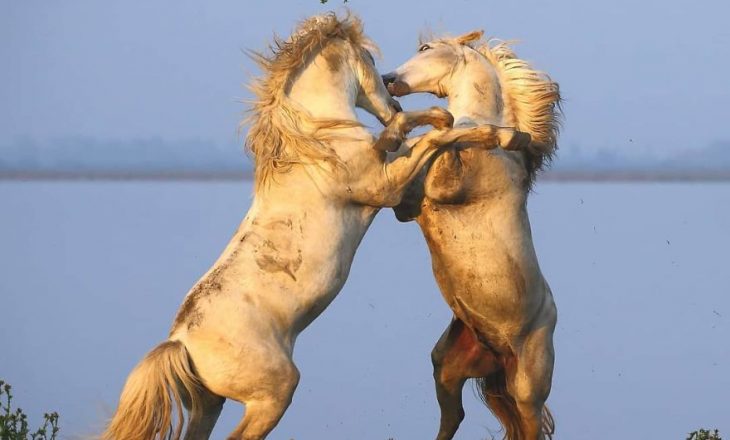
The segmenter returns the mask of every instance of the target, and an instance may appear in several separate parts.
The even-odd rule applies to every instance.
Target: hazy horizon
[[[205,5],[191,1],[129,2],[110,4],[81,0],[53,3],[33,0],[0,4],[0,59],[8,60],[0,72],[0,146],[25,138],[41,144],[61,139],[86,138],[120,143],[134,139],[160,139],[171,144],[197,139],[238,151],[243,133],[237,131],[248,93],[244,85],[257,70],[241,49],[264,50],[274,33],[287,36],[300,18],[334,9],[342,11],[342,3],[286,0],[249,4],[228,0]],[[730,88],[716,75],[730,68],[730,31],[724,24],[730,5],[719,0],[695,2],[687,0],[635,2],[624,0],[594,4],[575,0],[547,3],[534,0],[520,3],[457,1],[447,8],[440,1],[394,2],[351,0],[346,6],[363,18],[367,33],[380,45],[384,57],[376,62],[383,73],[405,61],[415,52],[417,36],[425,28],[453,34],[483,28],[489,36],[518,41],[517,53],[551,75],[561,85],[566,119],[559,143],[565,158],[577,151],[589,155],[599,151],[612,151],[627,157],[647,155],[662,157],[682,151],[698,151],[714,143],[730,141],[730,129],[725,120]],[[404,108],[413,109],[440,103],[434,97],[416,96],[403,99]]]
[[[158,138],[120,141],[75,137],[40,143],[26,137],[13,143],[0,144],[0,179],[21,178],[108,177],[116,176],[132,178],[145,176],[163,178],[199,177],[216,178],[249,177],[252,173],[253,164],[242,145],[223,145],[200,139],[193,139],[171,142]],[[680,150],[661,155],[645,152],[641,154],[630,154],[624,151],[580,149],[565,151],[559,150],[549,168],[542,173],[542,178],[564,180],[601,180],[607,178],[611,180],[665,180],[669,179],[714,180],[730,180],[730,141],[714,143],[700,149]]]

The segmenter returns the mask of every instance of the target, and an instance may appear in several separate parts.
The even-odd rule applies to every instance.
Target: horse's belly
[[[425,231],[432,258],[434,274],[443,296],[456,315],[468,322],[481,322],[485,326],[497,326],[508,331],[519,328],[535,314],[544,298],[543,281],[536,261],[515,256],[511,249],[505,247],[503,240],[483,236],[483,229],[476,228],[472,231],[466,229],[459,231],[442,228],[441,232]]]

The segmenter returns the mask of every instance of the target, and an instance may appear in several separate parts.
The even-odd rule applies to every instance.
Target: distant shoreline
[[[730,170],[716,171],[667,170],[633,170],[587,171],[556,170],[554,171],[547,171],[539,176],[538,180],[558,182],[730,182]]]
[[[127,171],[114,172],[106,171],[73,172],[51,171],[32,171],[12,172],[0,171],[0,181],[82,181],[86,180],[93,181],[229,181],[252,180],[253,174],[249,172],[225,172],[213,171],[209,172],[195,171],[155,171],[151,172]]]
[[[14,172],[0,171],[0,181],[243,181],[250,181],[253,177],[252,172],[222,172],[214,171],[208,172],[200,171],[136,172],[123,171],[117,172],[101,171],[79,172],[44,171],[22,171]],[[579,170],[552,170],[542,173],[538,180],[548,182],[702,182],[730,182],[730,170],[719,171],[643,170],[611,170],[603,171]]]

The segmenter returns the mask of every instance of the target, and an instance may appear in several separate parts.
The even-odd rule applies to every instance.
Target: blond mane
[[[482,31],[477,31],[458,37],[437,39],[437,41],[465,45],[473,49],[485,57],[496,69],[500,83],[503,106],[503,116],[505,125],[516,128],[531,135],[533,142],[525,155],[531,183],[537,173],[550,163],[557,149],[557,139],[560,128],[562,115],[559,85],[545,73],[534,69],[528,62],[517,57],[509,43],[496,39],[482,40]],[[422,42],[429,34],[418,38]]]
[[[508,43],[500,40],[491,39],[484,43],[474,44],[472,47],[486,58],[495,66],[501,83],[505,123],[531,135],[533,141],[528,152],[528,169],[532,175],[541,170],[551,161],[557,148],[557,138],[559,133],[562,113],[559,86],[546,73],[536,70],[527,62],[517,57]]]
[[[242,123],[251,125],[246,137],[245,145],[255,164],[255,189],[268,184],[276,173],[287,171],[293,164],[329,164],[335,167],[343,166],[341,160],[328,144],[332,137],[322,133],[321,129],[359,126],[358,121],[328,120],[314,120],[307,111],[286,97],[298,71],[308,63],[311,57],[323,49],[331,40],[338,39],[347,41],[356,46],[377,52],[377,47],[364,35],[362,21],[349,13],[342,19],[333,12],[313,17],[300,22],[290,37],[285,40],[275,36],[268,55],[257,52],[249,53],[264,74],[254,79],[250,87],[254,95],[249,108],[250,116]]]

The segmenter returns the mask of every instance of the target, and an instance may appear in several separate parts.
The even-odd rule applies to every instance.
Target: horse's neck
[[[357,116],[355,111],[356,91],[352,74],[345,69],[340,69],[334,72],[327,68],[318,57],[303,70],[293,84],[288,95],[290,99],[306,109],[313,118],[323,120],[329,119],[342,120],[357,120]]]
[[[327,67],[327,63],[318,56],[305,70],[301,72],[292,87],[288,96],[293,101],[298,104],[300,108],[305,109],[313,121],[358,121],[355,104],[358,92],[356,79],[350,69],[342,68],[334,71]],[[346,161],[350,155],[360,153],[350,142],[343,139],[369,140],[371,136],[367,130],[360,126],[355,125],[350,127],[323,128],[315,122],[309,128],[323,134],[332,131],[340,140],[329,145],[341,159]],[[306,129],[308,117],[302,121]]]
[[[504,125],[502,91],[497,74],[493,67],[480,55],[472,54],[464,65],[453,75],[448,91],[448,109],[454,117],[455,125],[468,126],[483,124]],[[489,205],[491,209],[483,210],[488,216],[494,214],[497,222],[513,223],[504,226],[509,229],[516,228],[521,231],[525,227],[529,230],[529,221],[524,206],[527,194],[526,188],[519,180],[526,172],[522,158],[516,157],[517,153],[500,150],[492,150],[472,157],[479,163],[476,167],[484,177],[479,186],[488,185],[492,189],[486,192],[491,195],[479,201]],[[500,203],[499,209],[492,209],[494,203]],[[499,213],[512,212],[512,216],[504,216]]]
[[[523,264],[538,267],[537,259],[532,241],[530,223],[526,207],[527,189],[516,176],[527,175],[521,158],[515,157],[519,153],[502,150],[490,150],[473,156],[478,161],[475,168],[480,175],[480,182],[475,184],[484,192],[483,185],[488,185],[492,189],[471,203],[459,206],[475,218],[481,218],[483,222],[490,224],[491,235],[507,245],[499,248]],[[448,92],[448,109],[454,117],[455,125],[470,126],[485,124],[504,125],[502,92],[496,72],[492,66],[479,55],[479,60],[470,58],[452,77]],[[442,210],[435,215],[448,215],[448,210]]]
[[[474,54],[467,57],[466,63],[453,75],[448,86],[448,109],[455,118],[455,125],[467,126],[482,124],[503,125],[501,90],[496,72],[492,66],[480,56]]]
[[[362,148],[370,147],[372,135],[363,127],[358,125],[346,126],[338,126],[334,128],[323,128],[314,121],[358,121],[355,104],[357,99],[358,87],[354,73],[348,68],[341,68],[334,71],[328,67],[326,62],[319,55],[305,70],[301,72],[288,95],[290,99],[298,104],[300,108],[306,109],[307,113],[314,123],[307,127],[308,118],[304,118],[302,122],[305,127],[324,135],[331,134],[339,140],[329,142],[329,146],[343,162],[348,162],[352,157],[362,153]],[[317,173],[321,172],[314,168],[313,172]]]

